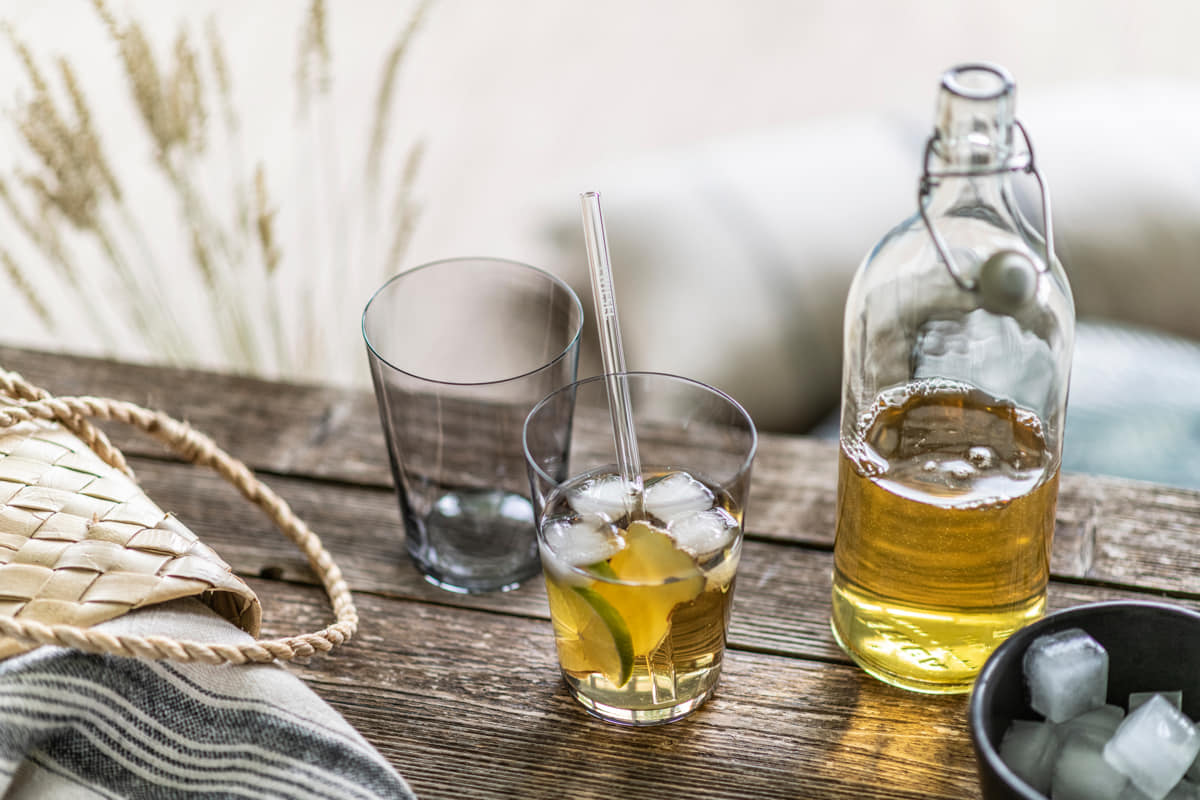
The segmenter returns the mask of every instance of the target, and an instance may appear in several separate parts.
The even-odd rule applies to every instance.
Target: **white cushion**
[[[561,254],[558,264],[592,309],[577,206],[561,200],[587,188],[602,192],[628,367],[679,373],[714,384],[743,402],[763,430],[802,431],[838,405],[842,317],[849,280],[868,250],[891,227],[914,212],[922,148],[931,128],[933,97],[929,109],[917,109],[906,119],[867,115],[830,119],[596,167],[591,186],[555,187],[545,218]],[[1200,294],[1200,146],[1200,89],[1143,82],[1116,86],[1067,88],[1050,93],[1019,90],[1017,110],[1033,138],[1039,164],[1051,187],[1057,248],[1073,284],[1079,314],[1138,323],[1200,339],[1200,316],[1193,311]],[[1040,223],[1031,178],[1015,180],[1030,219]],[[589,334],[582,373],[600,371]]]

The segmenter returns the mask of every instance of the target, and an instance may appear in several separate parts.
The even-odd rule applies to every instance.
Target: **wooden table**
[[[152,368],[0,347],[0,364],[61,395],[94,394],[130,400],[187,420],[258,471],[320,535],[347,575],[363,619],[359,634],[345,647],[292,668],[399,768],[421,798],[977,798],[974,758],[965,724],[966,696],[937,698],[908,693],[880,684],[853,666],[832,640],[828,624],[835,485],[834,445],[795,437],[765,435],[756,461],[727,660],[717,693],[698,714],[666,727],[634,730],[595,721],[569,698],[558,675],[544,589],[536,580],[509,594],[472,596],[450,594],[426,584],[407,560],[374,400],[368,392],[280,384],[187,370]],[[1165,595],[1200,608],[1200,493],[1074,474],[1062,480],[1049,604],[1055,609],[1103,599]],[[303,559],[263,515],[214,474],[177,461],[140,433],[109,426],[152,499],[173,511],[249,580],[264,604],[265,636],[317,629],[330,619],[323,595]]]

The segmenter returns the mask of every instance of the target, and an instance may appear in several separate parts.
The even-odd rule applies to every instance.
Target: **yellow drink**
[[[914,384],[880,398],[859,425],[859,436],[843,444],[840,454],[832,623],[839,644],[868,672],[886,682],[912,690],[939,693],[967,692],[985,659],[1003,639],[1044,612],[1058,483],[1057,465],[1051,465],[1036,416],[965,387],[942,384]]]
[[[544,573],[561,669],[570,691],[592,712],[611,721],[640,725],[672,721],[700,706],[715,688],[721,667],[741,539],[741,514],[722,493],[681,472],[650,474],[645,481],[646,517],[632,520],[624,507],[624,497],[596,487],[614,487],[619,478],[613,473],[593,473],[570,482],[548,500],[541,539]]]

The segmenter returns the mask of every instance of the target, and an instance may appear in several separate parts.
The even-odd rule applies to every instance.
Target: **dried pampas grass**
[[[279,217],[292,211],[272,189],[279,183],[269,172],[264,154],[248,152],[225,45],[217,21],[209,19],[200,38],[183,26],[168,45],[157,45],[137,19],[119,17],[104,0],[92,0],[93,10],[114,48],[153,173],[161,180],[178,212],[175,236],[201,298],[180,293],[178,266],[162,263],[143,224],[145,198],[131,196],[113,165],[77,65],[65,56],[51,56],[54,70],[44,68],[28,42],[6,23],[1,31],[23,71],[28,92],[7,115],[24,152],[21,164],[0,175],[0,232],[19,236],[22,251],[0,247],[0,269],[12,290],[53,339],[84,329],[92,351],[121,358],[136,350],[149,359],[172,364],[213,366],[272,377],[324,380],[345,378],[345,364],[360,362],[355,321],[365,297],[353,297],[346,309],[334,308],[317,275],[290,271],[289,253],[306,253],[311,243],[282,238]],[[369,124],[362,133],[363,173],[355,180],[369,219],[359,227],[378,240],[354,248],[377,256],[324,267],[367,273],[358,284],[375,285],[399,267],[420,214],[414,196],[424,150],[419,140],[390,161],[386,159],[399,69],[429,7],[422,1],[405,20],[383,58]],[[297,129],[329,150],[326,164],[318,165],[326,185],[337,184],[330,96],[335,84],[326,4],[312,0],[299,31],[295,80]],[[330,346],[330,329],[335,326],[353,334]],[[348,235],[345,223],[335,223],[335,241]],[[215,147],[221,153],[216,169],[208,155]],[[204,306],[197,331],[194,305]]]

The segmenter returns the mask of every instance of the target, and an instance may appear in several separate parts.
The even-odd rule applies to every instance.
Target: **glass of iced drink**
[[[525,422],[524,443],[537,523],[539,547],[561,670],[570,693],[594,716],[619,724],[650,725],[674,721],[699,708],[715,689],[723,660],[752,463],[758,438],[751,418],[735,400],[715,389],[681,377],[651,373],[623,373],[618,377],[627,384],[641,465],[641,487],[631,487],[617,468],[604,378],[584,380],[554,392],[535,407]]]

